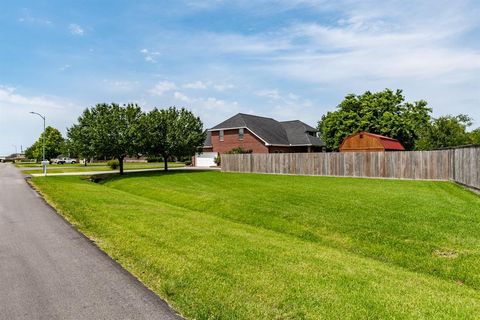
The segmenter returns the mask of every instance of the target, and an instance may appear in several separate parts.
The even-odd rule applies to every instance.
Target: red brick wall
[[[219,141],[219,131],[212,131],[212,144],[214,152],[222,153],[226,153],[234,148],[241,147],[246,150],[253,150],[253,153],[268,153],[268,147],[266,147],[264,143],[246,129],[244,129],[244,139],[239,141],[238,129],[234,129],[230,130],[224,130],[224,141]]]

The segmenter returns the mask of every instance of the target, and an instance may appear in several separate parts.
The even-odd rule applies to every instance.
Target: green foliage
[[[480,145],[480,128],[477,128],[469,133],[470,142],[471,144]]]
[[[45,136],[45,158],[50,160],[56,157],[64,151],[65,147],[65,140],[62,136],[59,130],[48,125],[45,130],[40,136],[38,140],[30,147],[25,150],[26,157],[29,159],[35,159],[38,161],[42,160],[43,154],[43,139]]]
[[[188,160],[184,161],[184,163],[186,166],[190,166],[192,163],[192,161],[191,160]]]
[[[432,150],[441,148],[458,146],[473,143],[472,138],[474,136],[466,132],[466,128],[472,124],[472,120],[469,116],[461,114],[457,116],[444,116],[434,119],[422,129],[420,136],[417,142],[417,149],[422,150]]]
[[[222,156],[218,155],[214,158],[214,163],[218,166],[222,165],[221,164],[221,157]]]
[[[164,161],[163,157],[152,156],[148,156],[147,158],[147,162],[149,163],[158,162],[162,162]]]
[[[228,154],[249,154],[253,152],[253,150],[249,149],[244,149],[241,147],[237,147],[232,149],[229,151],[225,153]]]
[[[113,159],[115,160],[111,160],[107,162],[107,166],[111,168],[112,170],[116,170],[119,166],[119,160],[117,159]]]
[[[141,129],[142,150],[150,156],[161,156],[164,160],[166,170],[168,169],[167,160],[172,157],[180,158],[186,156],[190,157],[194,155],[198,148],[202,146],[205,137],[202,121],[191,112],[183,108],[179,109],[173,107],[166,109],[154,109],[147,114],[142,120]]]
[[[216,172],[172,172],[167,174],[145,173],[113,178],[97,184],[75,177],[34,178],[33,182],[72,224],[98,243],[100,247],[188,319],[476,319],[480,313],[480,197],[449,182],[414,181],[243,174],[231,174]]]
[[[388,88],[383,91],[374,93],[368,91],[361,95],[349,94],[339,105],[336,111],[330,112],[323,116],[318,126],[321,136],[329,150],[337,150],[345,137],[358,132],[363,131],[384,135],[397,139],[404,145],[407,150],[414,149],[416,141],[422,128],[429,123],[431,110],[423,100],[411,103],[406,102],[401,90],[394,92]]]
[[[226,154],[250,154],[254,151],[250,149],[245,149],[241,147],[236,147],[226,152]],[[218,166],[222,165],[221,164],[221,155],[217,155],[214,159],[215,164]]]
[[[76,124],[68,130],[68,136],[75,151],[85,157],[94,156],[100,157],[115,158],[119,160],[120,173],[123,173],[123,160],[126,156],[135,155],[140,152],[139,137],[141,135],[139,123],[143,113],[138,105],[134,104],[130,104],[121,106],[117,104],[114,103],[110,104],[98,104],[94,107],[85,110],[78,120],[78,124]]]

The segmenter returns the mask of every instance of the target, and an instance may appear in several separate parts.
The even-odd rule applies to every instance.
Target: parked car
[[[56,158],[51,160],[51,163],[56,164],[73,164],[77,163],[76,159],[72,159],[67,157],[59,157],[61,158]]]

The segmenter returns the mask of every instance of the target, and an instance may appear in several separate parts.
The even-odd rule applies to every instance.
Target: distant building
[[[345,138],[340,146],[340,152],[367,152],[390,151],[404,151],[405,149],[400,141],[383,135],[374,134],[367,132],[360,132],[349,136]]]
[[[25,154],[21,153],[14,153],[10,155],[5,157],[4,161],[18,161],[25,160],[26,158]]]

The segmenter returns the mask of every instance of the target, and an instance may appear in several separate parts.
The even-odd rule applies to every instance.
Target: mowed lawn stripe
[[[380,262],[312,241],[212,215],[163,203],[74,177],[33,178],[34,183],[52,204],[84,233],[98,242],[99,246],[187,317],[200,319],[327,318],[353,319],[358,318],[433,318],[437,319],[460,318],[477,318],[480,313],[480,296],[477,290],[431,276],[408,271],[394,265]],[[161,179],[165,176],[143,177],[148,185],[149,179]]]
[[[153,200],[204,212],[235,221],[287,234],[361,255],[400,266],[409,270],[432,275],[480,289],[480,197],[449,182],[417,181],[293,176],[224,173],[216,172],[176,172],[167,174],[135,174],[122,177],[115,177],[104,182],[108,186]]]

